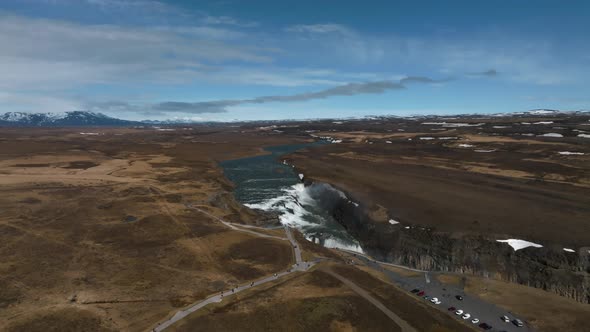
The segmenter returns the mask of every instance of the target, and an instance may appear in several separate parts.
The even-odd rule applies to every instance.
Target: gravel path
[[[390,310],[378,300],[372,296],[366,291],[351,281],[332,271],[328,269],[321,270],[329,274],[342,282],[360,296],[365,299],[376,307],[389,317],[396,325],[400,327],[402,332],[418,332],[414,328],[396,314]]]

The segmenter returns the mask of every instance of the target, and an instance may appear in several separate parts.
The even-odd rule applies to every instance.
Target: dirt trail
[[[331,270],[327,268],[322,268],[321,270],[326,273],[339,280],[360,296],[367,300],[390,318],[394,323],[400,327],[402,332],[418,332],[413,327],[400,317],[390,310],[378,300],[372,296],[366,291],[351,281],[345,278]]]

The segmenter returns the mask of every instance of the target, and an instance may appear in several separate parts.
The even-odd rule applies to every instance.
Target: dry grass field
[[[244,233],[232,231],[208,217],[186,207],[185,203],[199,204],[214,214],[238,222],[255,222],[256,214],[240,207],[230,195],[231,188],[214,161],[261,153],[265,138],[243,135],[237,140],[230,131],[225,133],[195,131],[158,133],[151,130],[129,129],[101,129],[101,135],[84,136],[74,129],[5,129],[0,134],[0,241],[0,330],[23,331],[47,330],[50,326],[55,331],[145,330],[174,310],[224,288],[287,268],[292,262],[291,247],[284,241],[257,238]]]
[[[324,267],[305,274],[296,276],[286,281],[274,284],[263,291],[252,292],[230,298],[225,302],[207,308],[174,325],[174,331],[251,330],[279,331],[399,331],[399,327],[380,311],[341,282],[323,271]],[[473,331],[466,326],[409,296],[388,283],[352,267],[330,267],[335,271],[353,281],[366,290],[419,331],[443,332],[448,331]]]
[[[370,305],[362,298],[350,290],[339,281],[320,271],[316,270],[310,273],[302,274],[283,282],[279,282],[261,291],[250,292],[243,295],[238,295],[234,298],[227,298],[223,303],[208,307],[201,311],[174,325],[172,331],[330,331],[399,331],[398,327],[384,314]]]
[[[259,224],[264,217],[236,202],[217,162],[264,153],[265,146],[310,141],[306,126],[285,128],[283,135],[246,126],[239,128],[191,128],[162,132],[147,128],[100,128],[97,135],[83,135],[78,129],[2,129],[0,137],[0,331],[144,331],[179,309],[208,295],[286,269],[293,263],[292,250],[287,241],[257,237],[227,228],[209,216],[186,206],[191,204],[234,223]],[[555,139],[493,135],[460,129],[447,129],[435,133],[425,126],[399,124],[376,128],[352,126],[335,131],[324,128],[317,133],[342,139],[346,142],[293,153],[288,159],[310,179],[332,183],[363,204],[374,221],[384,223],[390,215],[403,223],[427,226],[459,236],[463,234],[506,234],[566,245],[588,245],[590,202],[589,148],[573,138]],[[397,330],[390,319],[336,279],[320,270],[295,276],[208,307],[173,326],[177,331],[214,330],[329,330],[334,331]],[[558,326],[545,318],[560,310],[559,319],[575,327],[584,328],[576,318],[584,314],[584,305],[527,287],[470,277],[465,290],[518,313],[543,330]],[[356,283],[420,331],[462,331],[471,329],[417,301],[368,270],[347,266],[333,266],[332,270]],[[343,259],[334,251],[311,244],[295,231],[306,261],[320,257],[338,261]],[[419,140],[426,135],[456,135],[460,140]],[[479,153],[458,144],[471,144],[492,153]],[[558,151],[584,151],[587,155],[559,155]],[[268,235],[283,236],[282,230],[265,230]]]
[[[454,233],[497,234],[570,246],[587,246],[590,242],[590,152],[589,139],[567,136],[566,130],[576,136],[576,128],[586,129],[584,119],[553,119],[554,125],[520,125],[521,119],[503,119],[506,123],[489,123],[476,127],[443,128],[418,122],[396,121],[381,123],[353,122],[341,125],[313,124],[297,128],[298,132],[313,131],[313,135],[344,140],[339,144],[333,144],[290,154],[290,160],[307,179],[330,183],[350,194],[357,201],[361,202],[374,221],[386,222],[390,216],[406,224],[416,224]],[[561,138],[548,138],[539,135],[557,130],[550,126],[560,125],[565,136]],[[499,124],[510,129],[494,129]]]

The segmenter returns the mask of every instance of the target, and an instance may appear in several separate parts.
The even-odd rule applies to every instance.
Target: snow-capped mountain
[[[590,110],[567,111],[546,109],[536,109],[522,112],[487,114],[425,115],[402,116],[386,115],[357,117],[337,118],[325,118],[290,120],[286,119],[282,120],[255,120],[219,122],[213,121],[205,121],[193,118],[176,118],[164,120],[155,120],[133,121],[119,119],[105,115],[101,113],[82,111],[76,111],[61,113],[38,113],[8,112],[0,115],[0,127],[69,127],[92,126],[131,126],[144,125],[148,126],[165,125],[177,126],[182,125],[196,124],[210,126],[214,126],[221,125],[225,123],[247,123],[268,124],[304,121],[304,122],[341,120],[344,121],[354,120],[366,121],[385,120],[397,118],[401,118],[413,120],[428,118],[458,118],[481,117],[548,117],[557,116],[565,114],[572,116],[586,116],[590,115]]]
[[[99,113],[80,111],[74,111],[62,113],[34,113],[10,112],[0,115],[0,126],[35,127],[39,127],[88,126],[122,126],[139,124],[138,122],[123,120],[107,116],[103,114]]]

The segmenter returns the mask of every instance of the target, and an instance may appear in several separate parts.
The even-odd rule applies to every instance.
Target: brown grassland
[[[3,129],[0,135],[0,257],[0,330],[28,331],[52,329],[56,331],[145,330],[174,310],[222,289],[287,268],[292,262],[291,248],[286,241],[259,238],[229,229],[194,210],[186,208],[185,203],[197,204],[215,214],[234,221],[254,222],[257,215],[237,205],[230,194],[231,188],[216,165],[215,161],[262,153],[261,147],[270,144],[262,137],[241,133],[239,141],[232,132],[196,131],[158,133],[152,130],[128,129],[100,129],[102,136],[81,136],[76,129]]]
[[[263,154],[266,146],[312,141],[308,132],[345,140],[343,144],[331,144],[295,152],[287,157],[308,179],[331,183],[361,203],[374,222],[386,222],[390,216],[403,223],[426,226],[458,236],[465,234],[508,235],[563,245],[581,246],[590,245],[590,147],[578,138],[548,139],[505,129],[499,136],[487,125],[482,128],[433,128],[413,122],[398,121],[386,124],[354,123],[337,126],[330,122],[315,124],[302,123],[281,129],[281,134],[249,125],[238,127],[211,127],[177,128],[173,131],[157,131],[152,128],[94,128],[98,135],[81,135],[89,129],[2,128],[0,136],[0,331],[145,331],[178,310],[209,295],[288,268],[294,262],[290,242],[235,231],[187,205],[191,204],[234,223],[257,224],[266,217],[234,201],[231,184],[224,176],[218,161]],[[171,327],[177,331],[246,330],[329,331],[399,331],[386,315],[325,271],[330,269],[360,286],[419,331],[471,331],[468,326],[406,294],[373,270],[333,263],[322,263],[310,273],[298,273],[265,286],[247,291],[199,311]],[[541,330],[553,330],[588,313],[587,306],[537,289],[468,276],[464,290],[521,315]],[[334,262],[342,261],[342,255],[306,241],[300,233],[294,232],[306,260],[322,257]],[[457,136],[457,140],[419,140],[425,136]],[[492,153],[480,153],[458,146],[467,143]],[[559,155],[557,151],[583,151],[585,155]],[[283,230],[261,230],[269,235],[284,236]],[[552,129],[525,128],[537,135]],[[568,130],[586,127],[571,123]]]

